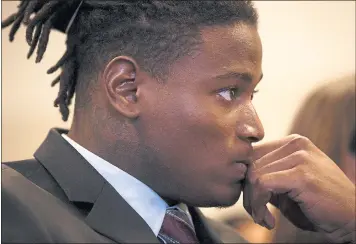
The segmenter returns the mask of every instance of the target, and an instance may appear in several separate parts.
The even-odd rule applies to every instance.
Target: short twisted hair
[[[68,108],[75,93],[77,98],[76,102],[80,103],[85,94],[89,82],[102,66],[116,56],[121,55],[131,56],[147,71],[155,77],[163,77],[167,70],[168,65],[182,56],[190,53],[199,43],[199,28],[207,26],[231,24],[237,22],[242,22],[252,25],[257,25],[258,15],[250,1],[195,1],[113,0],[109,1],[101,0],[22,0],[18,7],[18,11],[2,22],[2,28],[12,25],[9,36],[11,42],[22,22],[27,25],[26,39],[30,47],[28,58],[32,55],[37,46],[37,53],[36,62],[40,62],[45,52],[48,42],[51,29],[56,29],[67,34],[67,49],[62,57],[47,73],[52,73],[62,67],[62,73],[52,82],[52,86],[58,83],[60,84],[59,93],[53,105],[59,106],[63,121],[67,121],[69,112]],[[65,30],[77,9],[77,15],[68,31]]]

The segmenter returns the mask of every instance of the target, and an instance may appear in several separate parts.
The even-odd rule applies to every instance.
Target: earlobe
[[[138,67],[136,62],[132,59],[128,57],[124,56],[119,56],[110,61],[103,72],[102,77],[107,95],[109,101],[113,108],[121,114],[126,117],[131,118],[136,118],[139,116],[139,112],[137,92],[138,88],[137,75]]]

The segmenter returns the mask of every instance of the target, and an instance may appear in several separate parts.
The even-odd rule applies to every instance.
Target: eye
[[[218,94],[226,100],[229,101],[235,100],[237,98],[238,90],[237,88],[227,88],[222,90],[218,93]]]
[[[218,93],[218,94],[225,99],[225,100],[230,101],[237,99],[239,90],[238,88],[227,88],[222,90]],[[254,93],[255,94],[259,91],[255,89],[251,95],[251,101],[254,97]]]

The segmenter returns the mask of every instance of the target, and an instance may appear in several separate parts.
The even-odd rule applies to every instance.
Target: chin
[[[241,184],[239,183],[240,184],[235,184],[231,186],[226,187],[223,189],[219,188],[214,192],[208,192],[214,195],[205,196],[201,196],[199,200],[200,200],[199,204],[192,204],[198,207],[213,207],[224,208],[229,207],[233,205],[239,200],[241,193]]]
[[[239,200],[241,193],[241,184],[237,185],[239,186],[234,185],[236,186],[231,190],[226,192],[226,194],[220,196],[217,200],[217,206],[214,207],[219,207],[223,208],[232,206],[233,205]]]

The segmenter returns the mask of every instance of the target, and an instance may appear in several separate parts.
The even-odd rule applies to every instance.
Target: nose
[[[237,135],[239,139],[245,141],[249,143],[254,143],[259,141],[263,139],[264,137],[264,129],[262,124],[252,104],[248,104],[243,110],[239,112],[239,119],[237,127]]]

